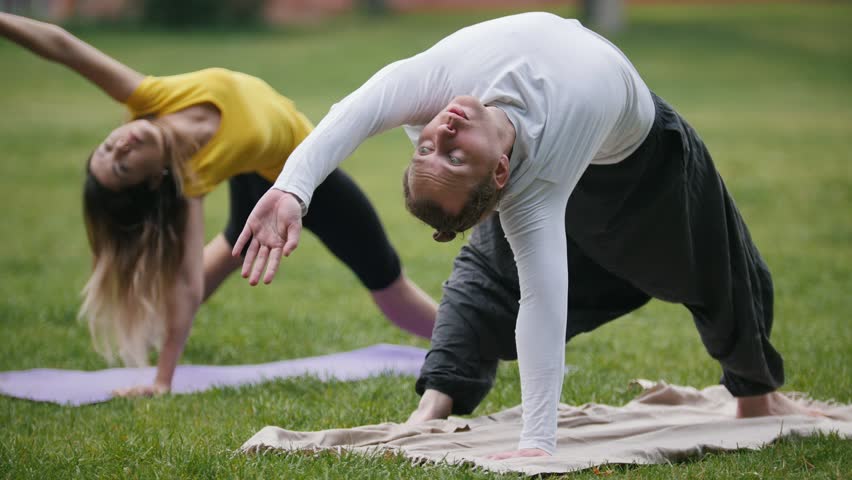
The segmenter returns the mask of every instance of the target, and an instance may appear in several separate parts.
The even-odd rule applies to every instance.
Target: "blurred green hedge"
[[[171,28],[214,26],[239,26],[260,24],[262,0],[143,0],[142,4],[141,21],[147,25]]]

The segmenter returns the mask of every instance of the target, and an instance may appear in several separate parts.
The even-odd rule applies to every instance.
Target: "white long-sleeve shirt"
[[[516,137],[511,156],[509,183],[498,207],[502,224],[518,267],[521,295],[516,330],[516,339],[521,381],[524,424],[518,448],[539,448],[552,453],[556,445],[557,410],[563,378],[568,283],[565,210],[570,193],[589,163],[615,163],[625,158],[641,144],[653,124],[654,108],[651,94],[630,62],[617,48],[576,21],[545,13],[526,13],[479,23],[456,32],[422,53],[386,66],[357,90],[339,102],[290,156],[274,187],[295,194],[308,205],[315,187],[368,137],[401,125],[415,144],[424,125],[445,108],[455,95],[472,95],[485,104],[501,108],[515,127]]]

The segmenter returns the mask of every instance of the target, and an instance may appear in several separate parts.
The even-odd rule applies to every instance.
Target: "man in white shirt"
[[[562,386],[565,339],[636,308],[652,297],[685,304],[691,310],[709,353],[723,365],[723,383],[740,399],[741,416],[777,413],[791,405],[773,391],[783,383],[783,362],[768,341],[772,317],[771,278],[698,136],[668,105],[651,93],[631,64],[615,46],[577,22],[546,13],[528,13],[493,20],[462,29],[418,55],[388,65],[334,107],[290,157],[277,182],[254,209],[233,251],[238,254],[249,244],[242,273],[254,284],[273,280],[281,258],[296,249],[303,217],[315,187],[367,137],[403,125],[416,147],[403,181],[408,210],[436,229],[434,238],[443,242],[480,223],[457,261],[439,311],[431,350],[417,387],[424,395],[410,422],[471,411],[489,389],[497,359],[518,357],[521,380],[524,423],[517,451],[496,454],[494,458],[547,455],[555,451],[556,413]],[[584,276],[600,278],[600,289],[589,289]],[[482,387],[471,396],[471,383]],[[581,313],[585,301],[591,314]]]

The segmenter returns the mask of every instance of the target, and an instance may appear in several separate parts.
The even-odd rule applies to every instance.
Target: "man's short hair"
[[[455,239],[456,234],[464,232],[477,224],[485,214],[495,208],[503,191],[498,190],[494,181],[490,175],[485,178],[471,190],[467,200],[458,214],[454,215],[449,214],[434,200],[422,198],[416,199],[412,197],[409,182],[410,165],[405,170],[403,177],[403,186],[406,209],[416,217],[436,230],[433,234],[433,240],[445,242]]]

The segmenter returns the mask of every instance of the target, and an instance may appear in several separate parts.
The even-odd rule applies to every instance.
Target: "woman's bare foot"
[[[794,401],[780,392],[771,392],[763,395],[742,397],[738,397],[737,413],[736,414],[737,418],[745,418],[767,416],[804,415],[813,416],[826,416],[818,410],[806,407]]]

